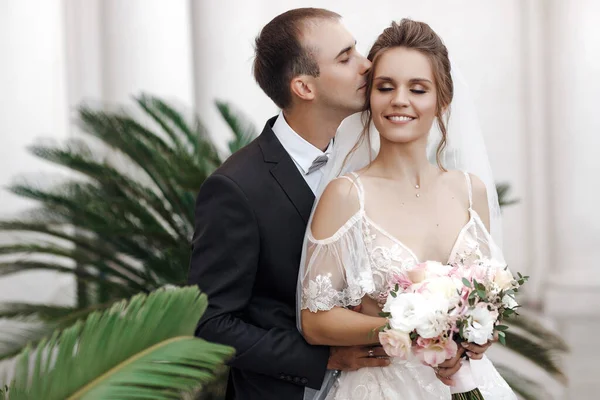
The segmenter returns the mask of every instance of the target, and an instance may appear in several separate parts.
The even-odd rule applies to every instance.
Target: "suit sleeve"
[[[330,347],[309,345],[297,330],[276,328],[267,330],[244,321],[243,313],[251,298],[259,261],[260,243],[257,221],[245,195],[236,183],[224,175],[214,174],[202,186],[196,201],[195,218],[195,230],[192,242],[192,252],[188,283],[196,285],[208,296],[209,304],[197,327],[196,335],[206,340],[231,346],[237,351],[229,366],[262,374],[317,389],[321,386],[326,370]]]

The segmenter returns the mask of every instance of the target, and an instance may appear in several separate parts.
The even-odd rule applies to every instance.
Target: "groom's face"
[[[372,63],[358,52],[355,45],[356,41],[340,21],[330,20],[322,20],[305,30],[303,40],[304,44],[313,51],[313,55],[318,64],[320,73],[313,82],[316,94],[314,104],[334,110],[346,116],[361,110],[365,102],[366,75]]]

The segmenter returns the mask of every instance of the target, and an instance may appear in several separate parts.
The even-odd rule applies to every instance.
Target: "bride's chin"
[[[420,136],[411,134],[393,132],[395,133],[383,134],[380,133],[380,137],[383,138],[382,143],[386,142],[390,144],[400,145],[405,144],[409,144],[416,141],[420,139]]]

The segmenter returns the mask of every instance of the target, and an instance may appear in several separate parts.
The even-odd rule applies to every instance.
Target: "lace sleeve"
[[[334,307],[345,307],[358,305],[365,294],[371,294],[374,290],[374,284],[367,250],[362,231],[363,221],[361,211],[355,215],[331,237],[323,240],[316,240],[308,229],[307,238],[307,248],[306,267],[301,278],[302,286],[301,309],[308,309],[313,312],[330,310]]]

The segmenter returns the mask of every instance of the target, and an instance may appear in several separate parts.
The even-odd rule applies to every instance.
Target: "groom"
[[[228,363],[231,367],[226,399],[279,400],[302,400],[305,387],[319,389],[327,369],[352,370],[367,366],[383,366],[388,364],[388,359],[368,357],[370,348],[358,347],[334,348],[308,345],[296,328],[296,285],[304,235],[322,173],[316,160],[329,154],[337,128],[343,119],[362,109],[365,98],[365,75],[371,63],[356,51],[354,39],[341,23],[339,14],[326,10],[306,8],[292,10],[278,16],[265,26],[256,40],[254,76],[261,88],[283,112],[267,122],[261,135],[246,147],[233,155],[205,181],[198,193],[189,280],[209,296],[209,307],[197,327],[196,335],[210,341],[230,345],[236,349],[236,356]],[[384,355],[379,348],[375,354]]]
[[[259,85],[282,111],[278,116],[271,118],[258,138],[231,157],[204,182],[197,197],[189,283],[198,285],[209,297],[208,308],[198,325],[196,335],[210,341],[230,345],[236,349],[236,355],[229,363],[231,368],[226,398],[241,400],[302,400],[305,387],[320,389],[326,369],[353,370],[364,367],[389,365],[382,348],[310,346],[296,329],[296,286],[304,234],[322,175],[321,167],[333,146],[332,140],[341,121],[348,116],[361,110],[364,104],[366,75],[371,63],[356,51],[354,39],[341,23],[339,15],[328,10],[305,8],[288,11],[276,17],[264,27],[256,41],[254,76]]]

